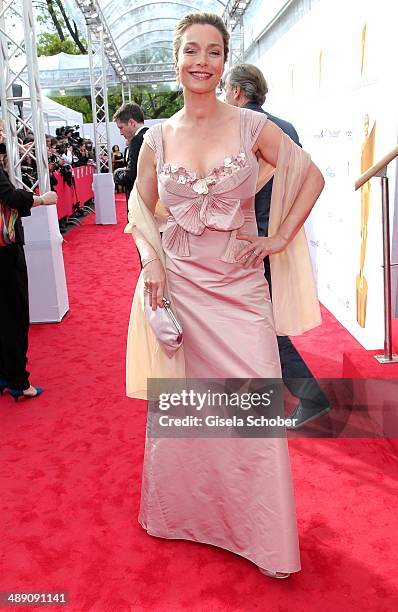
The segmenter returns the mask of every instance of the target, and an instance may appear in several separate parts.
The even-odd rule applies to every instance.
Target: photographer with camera
[[[72,169],[73,157],[72,146],[66,142],[58,142],[54,147],[50,149],[48,157],[49,161],[50,181],[52,176],[55,181],[54,186],[58,182],[56,178],[53,174],[55,171],[59,170],[64,181],[71,187],[73,183],[73,176]]]
[[[34,138],[31,133],[26,135],[21,144],[19,150],[21,158],[21,169],[22,181],[28,188],[32,188],[37,179],[37,167],[35,158]]]
[[[48,160],[48,166],[50,178],[50,187],[53,192],[54,190],[58,183],[58,180],[55,175],[56,170],[57,172],[58,166],[55,160],[49,157]]]
[[[72,165],[73,161],[73,149],[72,145],[66,144],[61,144],[57,145],[57,152],[62,162],[67,164]]]
[[[91,165],[95,165],[95,150],[94,150],[92,141],[89,139],[85,139],[87,153],[88,155],[88,163]]]
[[[85,143],[83,139],[82,138],[79,142],[77,149],[76,147],[75,149],[75,153],[77,158],[77,162],[74,164],[77,166],[84,166],[88,164],[89,156]]]
[[[1,142],[0,143],[0,165],[3,169],[6,174],[8,173],[8,159],[7,154],[6,147],[5,143]],[[1,126],[0,129],[1,131]]]
[[[58,183],[58,180],[55,174],[60,168],[64,162],[61,158],[58,149],[58,139],[51,137],[46,138],[47,146],[48,167],[49,169],[51,190],[55,190],[54,189]]]
[[[67,144],[66,147],[64,155],[62,157],[63,161],[67,164],[73,165],[76,161],[75,148],[72,144]]]
[[[1,210],[0,221],[0,284],[2,293],[0,303],[0,388],[0,395],[6,388],[16,401],[20,397],[30,398],[37,397],[44,389],[32,386],[29,381],[29,373],[26,369],[27,359],[29,320],[28,281],[26,264],[23,246],[24,240],[21,217],[31,216],[31,207],[41,205],[51,205],[57,203],[57,194],[51,191],[39,196],[27,191],[14,188],[9,179],[0,165],[0,206]],[[0,144],[3,140],[3,126],[0,121]]]

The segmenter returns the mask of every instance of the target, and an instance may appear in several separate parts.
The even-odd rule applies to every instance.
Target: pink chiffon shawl
[[[285,335],[290,336],[299,335],[321,324],[321,317],[313,271],[304,225],[283,251],[270,256],[272,287],[272,300],[275,325],[277,335]],[[302,186],[309,169],[311,162],[310,156],[292,141],[287,135],[283,133],[278,154],[278,159],[273,181],[269,223],[269,236],[275,235],[283,221],[287,216]]]
[[[142,269],[135,289],[128,330],[126,364],[126,390],[127,396],[141,399],[147,399],[147,378],[185,378],[185,363],[183,345],[179,348],[173,357],[169,358],[163,350],[147,320],[144,309],[144,286]],[[138,192],[135,185],[129,199],[129,222],[123,232],[131,234],[135,226],[142,236],[152,247],[165,268],[165,257],[162,247],[158,224]],[[174,312],[173,297],[168,290],[166,277],[166,290]]]

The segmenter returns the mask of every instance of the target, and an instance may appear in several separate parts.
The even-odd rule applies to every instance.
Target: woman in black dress
[[[38,396],[44,389],[32,386],[29,381],[29,373],[26,369],[27,359],[29,320],[28,281],[26,264],[23,246],[24,238],[21,217],[30,216],[32,207],[39,205],[51,205],[57,203],[57,194],[51,191],[39,196],[22,189],[15,189],[0,165],[0,195],[1,213],[6,207],[16,210],[18,214],[14,227],[15,233],[14,240],[4,246],[0,246],[0,285],[1,289],[0,314],[0,395],[6,388],[16,401],[19,397],[32,398]],[[3,138],[2,126],[0,122],[0,143]]]
[[[118,145],[114,145],[112,148],[112,168],[114,173],[116,169],[123,168],[124,168],[125,165],[124,158],[123,154],[121,153]],[[123,192],[123,187],[117,183],[116,188],[116,192],[119,193],[119,192]]]

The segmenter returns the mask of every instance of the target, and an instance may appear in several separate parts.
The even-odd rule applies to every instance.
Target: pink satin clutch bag
[[[149,299],[149,292],[144,289],[144,304],[145,314],[151,327],[167,356],[171,358],[182,344],[183,340],[183,331],[181,325],[177,319],[170,306],[170,302],[167,298],[163,297],[163,307],[152,310]]]

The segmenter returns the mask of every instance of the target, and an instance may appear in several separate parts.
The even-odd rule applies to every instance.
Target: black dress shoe
[[[288,429],[293,430],[299,429],[314,420],[329,412],[331,408],[330,404],[324,405],[316,409],[310,408],[306,408],[302,403],[300,399],[297,405],[291,414],[288,418],[292,420],[295,419],[294,424],[285,427]]]

